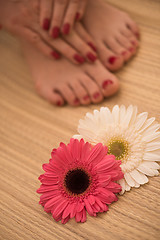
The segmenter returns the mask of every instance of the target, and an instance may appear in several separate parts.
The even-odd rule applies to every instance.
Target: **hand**
[[[87,2],[87,0],[40,0],[40,23],[43,29],[45,30],[49,30],[49,34],[54,38],[56,38],[59,36],[60,32],[65,35],[68,35],[71,31],[73,27],[75,21],[82,19],[85,9]]]

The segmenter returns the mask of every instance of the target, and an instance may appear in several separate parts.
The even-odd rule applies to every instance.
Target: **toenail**
[[[140,35],[137,31],[135,34],[137,38],[140,38]]]
[[[47,18],[46,17],[43,21],[43,29],[45,30],[49,30],[50,24],[50,20]]]
[[[134,50],[133,46],[132,48],[131,46],[128,50],[131,52],[135,51]]]
[[[105,89],[108,85],[113,84],[113,81],[111,80],[105,80],[102,84],[103,89]]]
[[[116,62],[117,57],[113,56],[111,56],[108,60],[110,64],[114,64],[115,60]]]
[[[73,56],[75,60],[79,63],[84,63],[85,59],[81,56],[77,54],[76,54]]]
[[[81,13],[77,12],[75,18],[76,22],[77,21],[80,19],[80,14]]]
[[[52,31],[52,37],[54,38],[58,38],[60,30],[59,27],[54,27]]]
[[[64,24],[63,28],[63,32],[65,35],[69,34],[70,29],[70,25],[71,24],[67,23],[65,24]]]
[[[58,106],[62,106],[62,102],[60,100],[56,102],[57,107]]]
[[[89,96],[87,95],[83,97],[83,100],[86,100],[84,101],[89,100]]]
[[[131,43],[134,45],[136,45],[136,42],[132,40]]]
[[[127,54],[127,51],[124,51],[120,54],[124,56]]]
[[[96,100],[100,95],[100,93],[99,92],[95,92],[93,95],[93,96]]]
[[[56,51],[52,51],[51,54],[55,59],[60,59],[61,55],[57,52]]]
[[[87,57],[90,61],[95,62],[95,60],[98,58],[90,52],[88,52],[86,56],[87,56]]]
[[[88,42],[88,45],[96,52],[97,52],[97,48],[95,46],[92,42]]]
[[[77,97],[74,101],[74,104],[79,104],[80,102],[78,98]]]

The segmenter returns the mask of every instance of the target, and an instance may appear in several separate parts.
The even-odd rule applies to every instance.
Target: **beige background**
[[[160,60],[160,0],[135,0],[131,1],[125,0],[109,0],[116,6],[127,11],[136,20],[140,27],[141,33],[141,46],[135,58],[131,61],[120,71],[116,75],[120,78],[121,84],[121,91],[115,96],[98,105],[93,105],[86,107],[73,108],[68,106],[62,108],[54,107],[42,99],[35,93],[29,72],[22,55],[17,41],[10,36],[3,32],[0,32],[0,158],[1,162],[0,181],[0,239],[6,240],[33,239],[40,240],[45,239],[49,240],[58,239],[99,239],[97,240],[108,239],[158,239],[160,233],[159,229],[160,223],[160,177],[151,177],[149,183],[139,189],[134,189],[125,195],[120,197],[118,202],[111,205],[108,213],[99,214],[96,218],[88,216],[87,222],[83,224],[77,224],[74,219],[70,220],[65,226],[60,223],[56,223],[50,215],[44,212],[42,207],[38,204],[39,196],[35,192],[39,185],[37,178],[43,171],[41,167],[42,163],[47,162],[50,157],[51,148],[56,147],[60,141],[68,142],[70,137],[76,132],[78,121],[87,112],[102,106],[107,106],[112,107],[116,104],[123,104],[127,105],[132,104],[138,105],[140,111],[148,111],[150,117],[155,116],[160,122],[160,70],[159,66]]]

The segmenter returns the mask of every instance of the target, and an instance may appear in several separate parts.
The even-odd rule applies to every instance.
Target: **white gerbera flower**
[[[160,168],[156,161],[160,161],[160,132],[156,130],[160,129],[160,124],[155,123],[155,118],[151,118],[147,119],[149,113],[144,112],[137,115],[137,107],[131,105],[127,108],[123,105],[121,106],[115,105],[112,110],[112,112],[106,107],[102,107],[99,111],[95,109],[93,114],[87,113],[84,120],[81,119],[79,122],[78,131],[80,135],[74,135],[73,137],[78,139],[83,138],[87,141],[93,144],[96,144],[100,142],[108,146],[108,153],[115,155],[117,160],[121,160],[121,167],[124,174],[124,179],[118,181],[122,188],[121,195],[126,191],[129,191],[131,187],[137,187],[148,182],[147,176],[154,176],[159,174],[158,169]]]

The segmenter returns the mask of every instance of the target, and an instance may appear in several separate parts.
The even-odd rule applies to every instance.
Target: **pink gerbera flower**
[[[106,205],[118,200],[115,194],[121,191],[121,186],[114,182],[124,177],[120,167],[121,162],[116,160],[114,155],[107,155],[107,147],[100,143],[92,147],[90,143],[85,143],[83,139],[79,141],[76,139],[71,139],[68,145],[61,143],[58,149],[53,149],[51,156],[52,156],[49,163],[43,165],[44,174],[40,175],[39,179],[42,183],[37,192],[41,194],[40,201],[39,203],[43,206],[46,212],[51,212],[53,217],[57,221],[62,220],[62,223],[66,223],[71,218],[75,217],[77,222],[86,222],[86,210],[91,216],[95,216],[99,212],[104,212],[108,210],[108,206]]]

